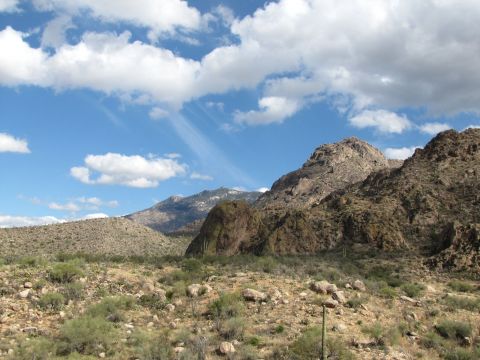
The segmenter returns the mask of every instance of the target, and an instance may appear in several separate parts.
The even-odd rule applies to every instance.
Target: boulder
[[[218,349],[218,353],[222,355],[226,355],[234,353],[236,352],[234,345],[230,342],[222,342],[219,347]]]
[[[331,284],[328,282],[324,280],[316,282],[312,282],[310,285],[310,289],[317,293],[324,294],[333,294],[336,290],[337,292],[337,287],[335,284]]]
[[[326,299],[328,300],[324,301],[323,305],[324,305],[328,308],[334,309],[335,308],[339,305],[339,302],[333,299]]]
[[[253,289],[248,288],[244,290],[243,289],[242,295],[244,299],[248,301],[252,301],[257,302],[266,301],[268,297],[267,294],[261,292]]]
[[[337,301],[338,301],[338,303],[342,304],[346,303],[346,298],[343,291],[336,291],[332,294],[332,298]]]
[[[356,290],[364,292],[365,290],[366,292],[366,287],[364,283],[360,280],[356,280],[353,284],[353,288]]]

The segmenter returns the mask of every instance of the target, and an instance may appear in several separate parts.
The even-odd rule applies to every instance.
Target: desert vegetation
[[[117,257],[74,255],[60,255],[55,258],[3,258],[0,267],[0,359],[92,359],[97,358],[128,359],[318,359],[321,351],[322,304],[329,304],[327,319],[327,359],[478,359],[480,355],[479,314],[480,292],[476,281],[461,274],[436,273],[418,266],[418,259],[355,253],[347,258],[340,252],[331,252],[316,256],[263,257],[247,256],[228,257],[216,256],[193,259],[178,257]]]

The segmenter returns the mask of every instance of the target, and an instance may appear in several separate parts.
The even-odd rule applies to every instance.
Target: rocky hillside
[[[363,180],[372,172],[391,167],[401,167],[401,162],[390,161],[386,159],[382,152],[369,144],[354,137],[351,137],[337,143],[323,145],[316,149],[304,165],[299,169],[283,176],[273,184],[272,189],[261,196],[255,204],[256,208],[269,210],[289,208],[294,209],[307,209],[334,191]]]
[[[285,208],[281,213],[250,208],[244,204],[234,203],[221,204],[211,212],[199,235],[190,246],[188,252],[192,254],[207,253],[235,254],[245,252],[286,254],[290,253],[316,253],[323,250],[360,243],[384,250],[408,250],[427,255],[439,254],[449,260],[438,266],[454,266],[460,268],[478,267],[473,260],[478,250],[478,238],[477,225],[480,219],[480,129],[471,129],[460,133],[451,130],[437,135],[424,149],[419,150],[398,169],[386,169],[372,173],[366,180],[334,192],[319,202],[310,202],[308,207]],[[463,251],[451,251],[453,246]]]
[[[171,239],[159,233],[141,225],[123,218],[111,218],[107,219],[97,219],[43,226],[7,229],[0,229],[0,257],[14,257],[44,255],[50,256],[60,253],[85,253],[97,255],[119,255],[123,256],[140,255],[181,255],[187,246],[178,239]]]
[[[212,191],[206,191],[187,197],[173,196],[161,202],[150,208],[127,216],[127,218],[141,224],[163,233],[172,233],[197,234],[201,226],[209,211],[217,204],[222,201],[231,200],[244,200],[250,203],[255,201],[261,193],[255,192],[246,192],[224,188],[220,188]]]

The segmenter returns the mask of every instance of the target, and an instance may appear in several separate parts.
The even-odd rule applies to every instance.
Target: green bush
[[[356,309],[357,309],[363,304],[366,302],[366,298],[362,297],[356,297],[348,300],[346,304],[351,308]]]
[[[443,337],[434,332],[429,332],[424,336],[422,337],[420,342],[423,347],[427,349],[434,349],[438,351],[442,348],[444,341]]]
[[[320,327],[315,327],[308,329],[294,342],[288,351],[288,355],[279,354],[276,358],[283,359],[296,360],[305,359],[312,360],[320,358],[321,354],[321,337],[322,331]],[[354,359],[354,355],[348,350],[344,343],[337,339],[327,337],[327,359],[344,360],[349,360]]]
[[[246,326],[245,319],[238,317],[234,317],[225,320],[221,323],[220,328],[220,333],[223,338],[227,340],[242,340],[245,332]]]
[[[70,283],[65,285],[62,292],[65,297],[67,301],[72,300],[79,300],[83,298],[84,294],[84,286],[82,283],[76,282],[74,283]]]
[[[38,302],[38,305],[41,309],[49,311],[58,311],[62,309],[65,303],[65,298],[62,294],[53,292],[49,293],[47,293],[41,296],[41,297]]]
[[[448,285],[452,290],[459,292],[474,292],[477,288],[471,284],[463,281],[457,280],[456,280],[449,282]]]
[[[134,358],[142,360],[170,360],[174,358],[174,353],[168,338],[166,334],[156,334],[152,335],[144,333],[136,333],[134,344],[135,348],[135,356]]]
[[[54,343],[48,339],[42,338],[37,338],[22,342],[14,352],[10,358],[17,360],[48,360],[52,358],[56,352],[56,348]]]
[[[444,320],[435,326],[437,331],[442,337],[450,339],[462,338],[471,336],[472,332],[472,328],[470,324],[463,322],[456,321],[450,320]]]
[[[203,265],[201,261],[197,259],[191,258],[184,260],[181,265],[183,271],[187,272],[188,273],[199,273],[202,271]]]
[[[375,322],[372,326],[364,327],[362,328],[362,332],[372,337],[377,345],[383,345],[385,341],[385,330],[379,322]]]
[[[107,320],[111,322],[116,322],[123,321],[124,317],[121,311],[129,310],[134,307],[136,302],[135,298],[128,296],[121,296],[117,297],[109,297],[104,299],[99,303],[91,306],[87,309],[86,314],[91,317],[98,317]]]
[[[444,357],[447,360],[478,360],[478,355],[466,349],[460,348],[456,348],[451,350],[448,350]]]
[[[282,325],[278,325],[275,329],[275,333],[278,334],[280,334],[284,332],[285,330],[284,326]]]
[[[425,287],[424,285],[416,283],[406,283],[401,286],[401,288],[405,293],[408,297],[415,298],[423,294]]]
[[[79,265],[77,261],[70,261],[68,262],[55,264],[49,271],[49,277],[51,281],[62,283],[67,283],[71,282],[78,277],[83,276],[83,272]]]
[[[46,264],[46,260],[44,258],[33,256],[25,256],[27,257],[22,257],[22,258],[18,260],[18,262],[20,266],[25,268],[28,267],[37,267]]]
[[[154,294],[146,294],[141,296],[139,300],[139,304],[144,307],[154,310],[161,310],[165,308],[166,303],[165,299],[157,294],[152,293]]]
[[[225,293],[221,294],[219,298],[210,303],[209,307],[210,311],[215,318],[224,319],[241,316],[245,309],[244,301],[240,294],[236,293]]]
[[[476,298],[472,298],[457,296],[448,296],[444,298],[444,302],[449,308],[453,310],[458,309],[462,309],[476,312],[480,310],[480,299]]]
[[[95,355],[101,352],[108,352],[112,350],[117,340],[117,331],[111,323],[101,318],[87,316],[67,321],[61,328],[60,331],[58,346],[58,354],[65,355],[75,352],[88,355]]]

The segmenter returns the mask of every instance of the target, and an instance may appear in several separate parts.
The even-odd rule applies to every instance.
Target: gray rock
[[[266,294],[259,291],[252,289],[248,288],[244,290],[243,289],[242,295],[244,299],[248,301],[252,301],[257,302],[266,301],[268,297],[267,296]]]

